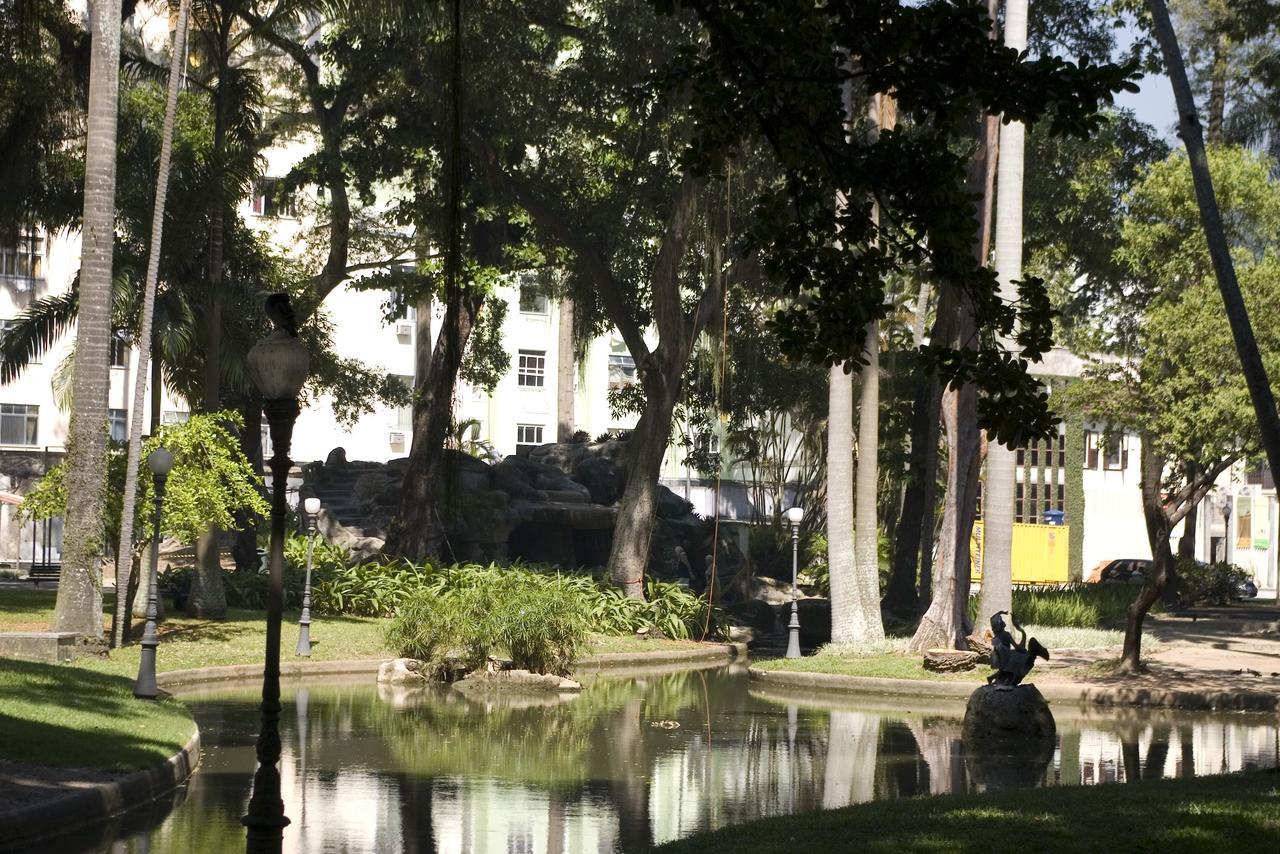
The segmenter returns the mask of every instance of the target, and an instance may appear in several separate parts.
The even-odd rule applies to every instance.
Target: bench
[[[35,563],[30,566],[28,573],[28,579],[38,587],[41,581],[51,581],[56,582],[60,579],[61,566],[61,562]]]

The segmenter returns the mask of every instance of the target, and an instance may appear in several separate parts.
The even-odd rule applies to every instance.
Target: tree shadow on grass
[[[0,731],[3,735],[3,759],[68,767],[143,769],[166,759],[182,746],[174,743],[189,735],[189,718],[180,705],[166,701],[143,701],[132,697],[132,681],[126,678],[57,664],[8,660],[0,672]],[[0,778],[0,786],[13,782]]]

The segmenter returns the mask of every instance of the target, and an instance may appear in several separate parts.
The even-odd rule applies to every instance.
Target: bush
[[[320,584],[313,586],[313,608],[326,612],[374,616],[395,615],[410,598],[425,590],[442,597],[477,587],[489,591],[508,581],[522,591],[549,588],[559,597],[575,600],[589,631],[615,635],[633,634],[641,628],[653,627],[674,638],[700,637],[705,630],[713,634],[719,631],[714,612],[709,617],[706,602],[679,584],[649,580],[646,586],[647,601],[626,598],[615,586],[583,574],[566,573],[545,567],[462,564],[438,567],[428,564],[416,565],[403,560],[380,564],[375,563],[332,569]]]
[[[1019,622],[1024,625],[1084,628],[1116,628],[1124,625],[1128,607],[1139,591],[1135,585],[1076,583],[1061,585],[1019,586],[1013,589],[1013,610]],[[978,599],[974,597],[969,600],[970,615],[979,631],[987,627],[990,615],[977,615]]]
[[[1207,564],[1189,559],[1179,559],[1177,563],[1177,576],[1180,581],[1180,592],[1188,604],[1205,603],[1223,605],[1230,604],[1240,586],[1250,579],[1250,574],[1240,567],[1226,562],[1218,562]]]
[[[529,573],[511,574],[482,571],[476,583],[441,592],[425,586],[408,597],[402,604],[387,631],[387,643],[400,655],[437,663],[448,653],[458,654],[470,668],[481,667],[490,655],[506,653],[516,667],[540,673],[565,673],[588,637],[584,600],[567,592],[554,578],[542,576],[530,583]]]

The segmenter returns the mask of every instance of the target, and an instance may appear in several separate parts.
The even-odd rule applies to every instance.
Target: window
[[[297,216],[296,200],[293,192],[283,192],[281,179],[275,178],[264,178],[257,181],[252,201],[252,212],[259,216],[269,218],[293,218]]]
[[[33,446],[38,444],[38,406],[22,404],[0,404],[0,444]]]
[[[20,288],[27,281],[43,278],[43,260],[44,240],[35,231],[28,229],[21,229],[13,246],[0,246],[0,276],[24,281],[19,283]]]
[[[127,440],[128,434],[127,411],[123,409],[109,409],[110,438],[114,441],[122,442]]]
[[[544,425],[517,424],[517,455],[526,457],[534,447],[543,444]]]
[[[182,424],[187,422],[190,417],[190,413],[186,411],[168,410],[163,410],[161,416],[161,424]]]
[[[0,344],[3,344],[3,337],[9,333],[20,321],[16,319],[5,319],[0,321]],[[41,361],[41,355],[37,353],[32,355],[29,360],[29,364],[39,364]]]
[[[397,286],[390,288],[389,305],[401,307],[395,319],[398,320],[417,321],[417,310],[415,301],[407,295],[404,288]],[[417,266],[413,264],[398,264],[393,267],[393,272],[396,276],[411,277],[416,281],[419,276]]]
[[[548,298],[539,286],[536,278],[530,275],[520,276],[519,289],[519,311],[524,314],[537,314],[544,315],[548,313]]]
[[[125,334],[121,332],[114,332],[111,337],[110,342],[109,365],[113,368],[127,368],[129,353],[131,345]]]
[[[518,350],[518,385],[524,387],[541,388],[545,385],[546,363],[546,351]]]
[[[413,428],[413,407],[411,403],[404,406],[396,407],[392,414],[391,427],[399,431],[407,431]],[[412,394],[414,390],[414,377],[409,375],[392,375],[393,379],[399,381],[408,393]]]
[[[629,355],[611,354],[609,358],[608,373],[610,391],[622,389],[635,385],[637,380],[635,360]]]
[[[718,454],[720,451],[720,438],[717,434],[701,433],[695,437],[695,451],[701,454]]]
[[[1104,470],[1125,470],[1128,466],[1128,449],[1125,437],[1118,437],[1111,446],[1104,448],[1103,461]]]

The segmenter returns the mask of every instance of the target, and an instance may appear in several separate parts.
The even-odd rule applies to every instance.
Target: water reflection
[[[382,852],[406,854],[633,852],[691,833],[760,817],[919,794],[973,791],[984,788],[983,769],[961,750],[959,707],[912,709],[823,704],[748,690],[744,675],[724,671],[698,671],[644,678],[597,680],[579,696],[469,697],[455,690],[378,691],[366,684],[302,688],[286,694],[282,719],[284,799],[292,824],[284,831],[286,852]],[[1050,762],[1029,772],[1034,784],[1069,785],[1209,774],[1278,764],[1280,739],[1273,717],[1057,709],[1059,740]],[[133,852],[228,852],[244,849],[240,817],[249,799],[257,719],[252,691],[190,699],[206,745],[201,768],[178,805],[119,826],[114,843],[84,838],[59,850]]]

